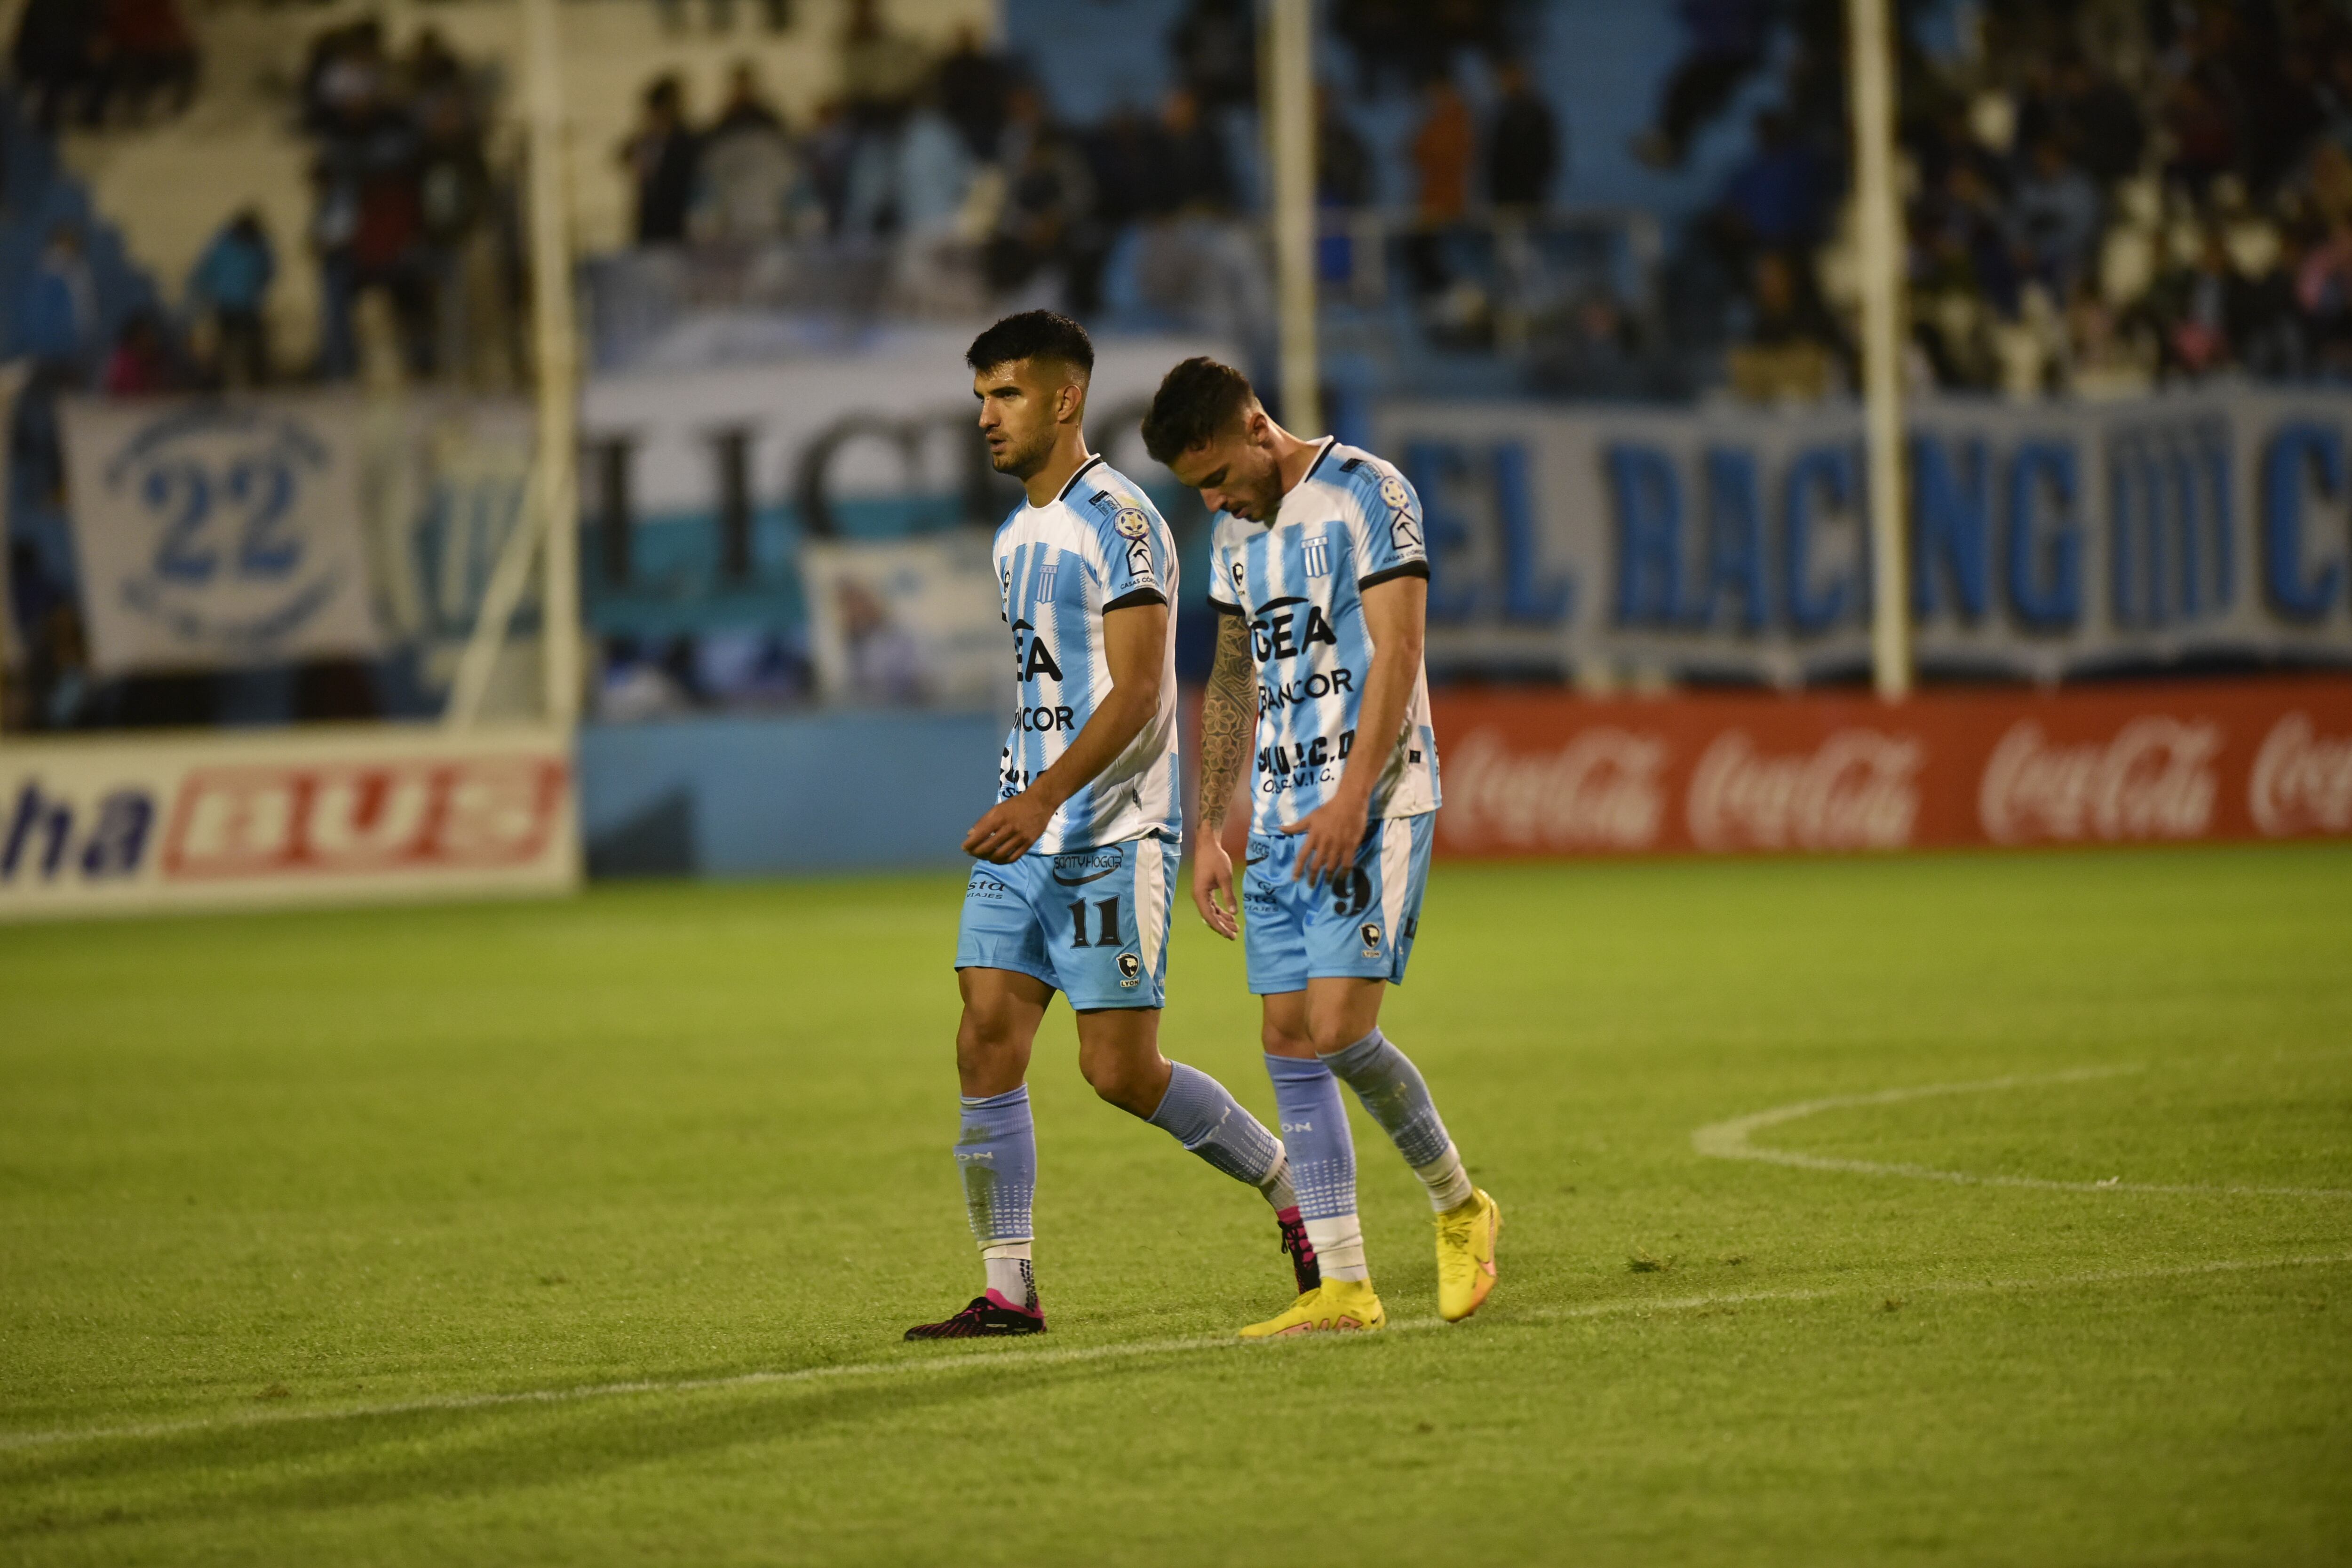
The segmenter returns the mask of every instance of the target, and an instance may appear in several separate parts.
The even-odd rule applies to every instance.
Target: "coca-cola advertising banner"
[[[1866,697],[1701,696],[1590,701],[1561,692],[1451,690],[1435,696],[1444,800],[1436,823],[1439,854],[1479,858],[1670,851],[1882,850],[1920,847],[2278,838],[2352,834],[2352,678],[2313,677],[2257,681],[2173,682],[2064,692],[1927,695],[1892,705]]]
[[[1381,408],[1377,447],[1402,464],[1422,495],[1432,564],[1430,656],[1439,668],[1540,671],[1604,683],[1632,672],[1759,679],[1785,688],[1866,668],[1872,588],[1859,411],[1635,410],[1403,402]],[[2245,388],[2098,404],[1930,401],[1913,406],[1906,451],[1910,526],[1909,596],[1924,669],[2053,679],[2219,655],[2352,666],[2352,393]]]

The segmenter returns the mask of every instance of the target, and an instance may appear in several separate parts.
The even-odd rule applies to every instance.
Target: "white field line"
[[[0,1452],[68,1444],[164,1437],[207,1431],[263,1428],[293,1424],[568,1403],[634,1395],[675,1394],[819,1383],[849,1378],[885,1378],[987,1368],[1008,1371],[1213,1351],[1269,1352],[1270,1347],[1223,1335],[1033,1350],[1009,1346],[991,1351],[687,1379],[647,1379],[557,1388],[448,1395],[310,1409],[289,1409],[84,1429],[0,1434]],[[1734,1308],[1750,1304],[1810,1302],[1861,1295],[1916,1296],[2039,1290],[2263,1270],[2352,1265],[2352,1253],[2225,1260],[2157,1268],[2092,1271],[2053,1276],[1717,1293],[1652,1300],[1633,1299],[1525,1310],[1496,1322],[1496,1326]],[[1420,1331],[1450,1327],[1433,1317],[1391,1322],[1388,1331]]]
[[[1780,1107],[1700,1127],[1690,1135],[1694,1150],[1705,1156],[1774,1163],[1801,1169],[1911,1178],[1953,1184],[2088,1193],[2128,1192],[2144,1194],[2352,1198],[2352,1189],[2131,1183],[2119,1180],[2072,1181],[2021,1176],[1979,1174],[1911,1164],[1839,1158],[1752,1144],[1750,1139],[1758,1131],[1832,1110],[1894,1104],[1926,1098],[2081,1082],[2140,1071],[2137,1066],[2080,1068],[2049,1074],[2012,1076],[1969,1082],[1920,1086],[1820,1099]]]

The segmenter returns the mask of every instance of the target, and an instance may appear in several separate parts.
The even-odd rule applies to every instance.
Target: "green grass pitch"
[[[2352,855],[2341,847],[1436,869],[1412,972],[1385,1022],[1423,1066],[1477,1176],[1506,1206],[1500,1289],[1473,1323],[1438,1328],[1426,1201],[1374,1127],[1357,1120],[1368,1237],[1393,1328],[1381,1336],[1235,1347],[1229,1331],[1283,1304],[1286,1274],[1259,1202],[1084,1089],[1066,1012],[1050,1016],[1033,1075],[1041,1142],[1038,1265],[1053,1334],[1008,1345],[904,1346],[898,1332],[978,1289],[951,1161],[954,878],[603,889],[569,903],[0,929],[0,1562],[23,1563],[2344,1563],[2352,1551]],[[1181,907],[1164,1046],[1271,1111],[1239,960]],[[1752,1146],[1845,1163],[1810,1169],[1702,1153],[1697,1129],[1821,1099],[1842,1102],[1754,1131]],[[1960,1092],[1842,1103],[1895,1089],[1995,1083]]]

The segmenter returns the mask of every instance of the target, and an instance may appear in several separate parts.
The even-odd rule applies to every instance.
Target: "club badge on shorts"
[[[1133,989],[1139,984],[1141,966],[1139,955],[1130,952],[1119,953],[1116,961],[1121,977],[1120,982],[1122,988]]]
[[[1360,935],[1363,943],[1362,956],[1368,958],[1378,957],[1382,935],[1381,927],[1376,922],[1367,922],[1360,927]]]

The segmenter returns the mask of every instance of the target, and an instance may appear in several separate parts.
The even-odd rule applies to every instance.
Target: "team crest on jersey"
[[[1141,972],[1141,964],[1139,955],[1131,952],[1119,953],[1116,963],[1121,977],[1120,984],[1123,988],[1133,988],[1139,984]]]
[[[1367,922],[1360,927],[1360,933],[1363,945],[1363,957],[1378,957],[1382,933],[1381,927],[1376,922]]]
[[[1139,509],[1130,507],[1120,509],[1114,517],[1113,527],[1119,535],[1129,540],[1139,541],[1147,537],[1150,531],[1148,518]]]

